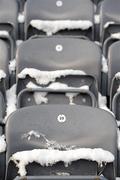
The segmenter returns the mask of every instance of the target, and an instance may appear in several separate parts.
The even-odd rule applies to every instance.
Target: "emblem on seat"
[[[58,122],[63,123],[66,121],[66,116],[64,114],[60,114],[60,116],[59,114],[57,118]]]
[[[58,0],[57,2],[56,0],[56,5],[57,7],[61,7],[63,4],[64,3],[60,0]]]

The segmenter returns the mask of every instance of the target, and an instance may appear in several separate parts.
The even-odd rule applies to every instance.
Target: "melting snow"
[[[24,23],[25,19],[24,13],[20,13],[18,16],[18,22],[20,23]]]
[[[116,23],[112,21],[109,22],[107,22],[104,26],[105,29],[109,27],[111,25]]]
[[[94,17],[95,24],[99,24],[100,22],[100,14],[96,14]]]
[[[61,83],[57,82],[53,82],[55,83],[51,83],[47,88],[56,90],[59,89],[57,90],[66,89],[75,89],[73,88],[80,90],[84,90],[88,91],[89,90],[89,86],[85,85],[86,86],[76,87],[78,88],[74,87],[70,87],[66,84]],[[46,103],[44,104],[48,103],[48,98],[46,97],[48,93],[46,92],[34,92],[34,98],[37,105],[38,103],[38,105],[42,103]],[[74,105],[73,100],[73,98],[77,96],[79,93],[74,93],[70,92],[72,93],[68,93],[64,94],[67,95],[65,96],[69,98],[70,104],[70,105]],[[40,88],[42,87],[38,86],[31,82],[29,82],[26,87],[28,88],[35,89],[33,88],[37,89],[35,88]]]
[[[111,34],[111,37],[116,39],[120,39],[120,33],[115,33]]]
[[[115,74],[115,78],[118,79],[120,79],[120,72],[119,72]]]
[[[107,59],[103,56],[102,57],[102,72],[107,73],[108,71]]]
[[[48,71],[42,71],[32,68],[25,68],[23,71],[18,74],[18,78],[23,79],[28,75],[32,78],[34,78],[38,84],[42,85],[46,85],[51,82],[53,82],[57,79],[55,78],[59,78],[63,76],[64,77],[70,75],[83,75],[87,74],[83,71],[79,70],[71,70],[73,69],[66,70],[68,69],[64,70]]]
[[[5,152],[6,148],[6,144],[5,137],[3,134],[1,137],[0,135],[0,153],[1,153]]]
[[[0,82],[1,80],[2,79],[6,77],[6,73],[2,70],[0,70]]]
[[[7,117],[13,112],[16,110],[16,84],[14,84],[11,88],[6,91],[7,103],[6,115],[5,120],[6,122]]]
[[[117,132],[118,134],[118,148],[120,151],[120,132],[119,128]]]
[[[67,29],[69,30],[80,29],[84,30],[88,29],[93,26],[93,23],[90,21],[86,20],[82,21],[84,20],[67,20],[51,21],[47,21],[37,20],[33,20],[30,22],[31,26],[32,26],[37,29],[40,30],[44,31],[48,36],[52,36],[50,35],[57,33],[58,31]]]
[[[10,160],[14,161],[14,162],[18,168],[19,169],[18,172],[20,175],[20,176],[24,176],[27,174],[26,167],[29,163],[31,163],[35,162],[41,165],[42,166],[48,166],[56,164],[56,163],[61,161],[64,162],[66,167],[72,162],[75,161],[82,159],[99,162],[97,163],[101,164],[103,162],[109,163],[114,161],[114,157],[112,153],[109,152],[102,149],[96,149],[84,148],[81,148],[72,150],[64,151],[63,151],[51,149],[33,149],[35,150],[16,152],[18,153],[13,154]]]
[[[23,40],[18,40],[16,41],[17,49],[23,42]]]
[[[117,121],[117,124],[119,128],[120,126],[120,121]]]
[[[8,31],[2,30],[0,30],[0,36],[5,36],[6,37],[7,36],[8,38],[9,34]]]
[[[99,107],[100,108],[106,111],[107,111],[113,115],[114,116],[115,116],[113,112],[111,111],[110,110],[107,106],[107,100],[106,96],[102,96],[99,92],[98,97],[99,95],[98,99],[98,103]]]
[[[14,73],[16,69],[16,59],[14,59],[10,61],[9,64],[9,69],[10,75],[13,71]]]

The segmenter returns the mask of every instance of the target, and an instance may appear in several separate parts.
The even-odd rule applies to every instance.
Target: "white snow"
[[[97,163],[101,164],[103,162],[109,163],[114,161],[114,157],[112,153],[108,151],[106,151],[102,149],[96,148],[97,149],[84,148],[80,148],[78,149],[63,151],[52,149],[37,149],[26,151],[24,151],[18,152],[12,155],[10,159],[11,160],[15,163],[19,170],[18,169],[18,174],[19,172],[20,176],[24,176],[27,174],[26,167],[29,163],[31,163],[35,162],[41,165],[42,166],[50,166],[56,164],[56,163],[61,161],[64,162],[65,166],[67,167],[71,162],[76,161],[82,159],[99,162]]]
[[[23,40],[18,40],[16,41],[17,49],[23,42]]]
[[[85,85],[80,87],[70,87],[66,84],[58,82],[53,82],[55,83],[51,83],[47,88],[56,90],[69,89],[73,89],[84,90],[88,91],[89,90],[89,86]],[[46,103],[44,104],[48,103],[48,98],[46,97],[48,93],[46,92],[34,92],[34,96],[33,94],[36,104],[40,105],[38,104]],[[70,102],[70,105],[74,105],[73,100],[73,98],[77,96],[79,93],[79,92],[77,93],[71,92],[69,93],[65,93],[66,97],[68,97]],[[41,88],[41,86],[38,86],[31,82],[30,82],[25,86],[28,88],[32,89]]]
[[[110,22],[107,22],[104,26],[105,29],[109,27],[111,25],[116,23],[112,21],[108,21]]]
[[[88,29],[93,26],[93,23],[91,21],[85,20],[67,20],[51,21],[35,20],[33,20],[30,22],[31,26],[32,26],[37,29],[40,30],[44,31],[48,36],[52,36],[50,35],[57,33],[58,31],[67,29],[69,30],[80,29],[84,30]]]
[[[120,92],[120,84],[117,90],[117,92]]]
[[[110,113],[114,116],[115,116],[113,112],[111,111],[110,110],[107,106],[107,100],[106,96],[102,96],[100,92],[99,91],[98,98],[98,102],[99,108],[109,112]]]
[[[27,138],[28,140],[29,141],[30,141],[32,137],[38,138],[39,139],[41,135],[40,136],[39,132],[32,130],[30,131],[26,134],[23,135],[23,138]]]
[[[0,70],[0,81],[5,78],[6,78],[6,74],[1,68]]]
[[[101,42],[97,41],[94,41],[97,45],[101,47],[102,46]]]
[[[119,128],[117,132],[118,136],[118,148],[120,151],[120,132]]]
[[[85,72],[80,70],[76,70],[68,69],[64,70],[48,71],[42,71],[32,68],[26,68],[22,70],[23,71],[18,74],[18,78],[23,79],[28,75],[32,78],[34,78],[38,84],[43,85],[47,85],[48,83],[53,82],[57,79],[55,78],[59,78],[63,76],[64,77],[70,75],[83,75],[87,74]]]
[[[120,121],[117,120],[117,124],[119,128],[120,126]]]
[[[1,137],[0,135],[0,153],[1,153],[5,152],[6,148],[6,144],[5,137],[3,134]]]
[[[96,14],[94,17],[94,20],[95,24],[99,24],[100,22],[100,14]]]
[[[110,35],[112,36],[111,37],[115,39],[120,39],[120,33],[114,33]]]
[[[103,55],[102,58],[102,72],[107,73],[108,71],[108,67],[107,60]]]
[[[6,113],[5,122],[7,118],[12,112],[14,112],[16,109],[16,103],[17,99],[16,98],[16,84],[14,84],[11,88],[6,91],[7,105]]]
[[[2,30],[0,30],[0,36],[5,36],[6,37],[7,36],[8,38],[9,34],[8,31]]]
[[[119,72],[115,74],[115,78],[118,79],[120,79],[120,72]]]
[[[18,18],[18,22],[20,23],[24,23],[25,19],[24,13],[19,13]]]
[[[10,61],[9,64],[9,70],[10,74],[16,70],[16,59],[14,59]]]

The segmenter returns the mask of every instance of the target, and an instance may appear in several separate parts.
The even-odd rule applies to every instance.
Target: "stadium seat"
[[[101,174],[106,178],[110,180],[115,180],[116,172],[117,148],[117,132],[116,130],[117,126],[114,117],[110,114],[102,110],[95,108],[81,106],[77,105],[73,106],[65,105],[51,105],[46,106],[44,105],[42,106],[33,106],[21,109],[12,114],[8,119],[6,127],[7,155],[6,153],[7,170],[6,174],[7,180],[11,180],[20,174],[20,175],[25,176],[23,175],[34,176],[42,176],[38,179],[44,179],[43,175],[44,176],[55,176],[59,179],[64,179],[64,176],[69,177],[73,180],[72,176],[82,176],[83,180],[84,180],[84,176],[100,176]],[[85,155],[83,158],[73,160],[69,165],[65,167],[63,161],[65,160],[56,160],[56,154],[50,156],[49,159],[45,156],[39,155],[39,159],[44,158],[41,160],[48,160],[48,165],[43,166],[39,164],[41,161],[33,159],[38,155],[34,152],[29,156],[32,151],[44,151],[48,153],[52,151],[58,151],[62,153],[69,153],[79,149],[84,150],[83,155],[87,150],[87,160]],[[97,154],[93,154],[93,159],[89,157],[89,149],[97,151]],[[50,157],[55,158],[53,166],[49,164]],[[24,161],[25,159],[26,170],[24,170]],[[97,161],[97,157],[101,163],[100,164],[95,161]],[[64,175],[60,178],[59,174]],[[109,131],[105,130],[109,127]],[[69,155],[67,157],[69,160]],[[103,163],[103,161],[107,161]]]
[[[119,106],[119,87],[120,83],[118,75],[118,73],[120,70],[119,60],[120,54],[120,41],[118,41],[114,43],[109,47],[108,56],[108,95],[110,95],[110,105],[112,109],[116,116],[116,117],[118,121],[120,117]]]
[[[3,121],[3,117],[5,116],[6,106],[6,91],[9,87],[9,67],[8,69],[9,61],[9,57],[10,59],[9,55],[10,51],[9,53],[9,49],[6,42],[2,40],[0,40],[0,122]]]
[[[101,42],[103,42],[109,37],[113,36],[113,34],[119,33],[120,29],[120,1],[118,0],[105,0],[102,2],[100,16],[101,14],[101,19],[100,34]]]
[[[60,1],[52,0],[53,1],[45,0],[35,0],[37,1],[28,0],[25,7],[25,34],[26,38],[30,37],[37,34],[38,35],[45,35],[45,32],[48,36],[56,34],[61,35],[82,36],[85,38],[88,37],[91,39],[94,39],[94,6],[91,0],[73,0],[75,1],[69,0],[64,0]]]
[[[65,93],[70,92],[70,86],[73,92],[81,91],[80,96],[78,96],[78,100],[76,102],[84,105],[87,104],[92,106],[93,99],[98,99],[98,91],[100,91],[101,83],[101,51],[99,47],[94,43],[90,41],[74,38],[56,38],[50,37],[52,38],[42,38],[30,39],[26,41],[22,44],[18,50],[16,57],[17,65],[16,74],[17,72],[17,94],[21,93],[20,94],[20,100],[23,96],[23,102],[21,99],[20,102],[28,103],[28,105],[33,104],[33,88],[35,89],[41,86],[42,87],[51,89],[58,90],[62,96],[66,99],[64,95]],[[31,69],[33,71],[39,71],[38,74],[41,72],[44,73],[43,78],[39,84],[32,75]],[[54,79],[48,80],[48,82],[44,82],[44,78],[45,73],[51,73],[54,75],[50,75],[50,77],[55,75],[57,77]],[[51,96],[51,100],[56,104],[56,99]],[[29,92],[23,89],[31,88],[31,92]],[[63,96],[60,92],[61,89],[64,93]],[[49,74],[45,78],[45,80],[49,78]],[[86,49],[90,50],[86,54]],[[57,88],[52,86],[57,85]],[[65,76],[66,71],[68,73]],[[67,99],[66,104],[69,101]],[[31,86],[30,84],[34,84]],[[41,91],[40,89],[37,91]]]
[[[0,124],[0,144],[1,142],[0,147],[0,176],[1,180],[3,180],[5,177],[6,161],[5,158],[6,155],[4,151],[6,147],[4,147],[5,143],[4,145],[4,137],[2,136],[3,134],[3,128]]]
[[[8,0],[10,1],[4,0],[0,0],[0,39],[4,39],[8,44],[10,49],[11,49],[11,61],[14,58],[15,54],[15,42],[18,37],[18,5],[16,1],[17,0]]]

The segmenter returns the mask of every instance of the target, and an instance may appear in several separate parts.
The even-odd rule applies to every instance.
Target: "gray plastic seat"
[[[99,47],[94,43],[93,42],[75,38],[41,38],[39,39],[32,39],[28,40],[22,44],[18,50],[16,57],[17,65],[17,93],[19,94],[22,90],[26,89],[26,85],[31,81],[37,84],[35,80],[29,76],[25,76],[27,77],[22,79],[18,77],[20,72],[22,71],[26,68],[33,68],[37,69],[41,71],[51,71],[71,69],[77,70],[81,70],[85,71],[86,75],[70,75],[56,79],[56,82],[60,82],[61,83],[66,84],[70,87],[73,87],[73,89],[78,88],[85,85],[89,86],[90,95],[87,90],[86,93],[86,98],[88,97],[89,98],[85,100],[87,102],[88,99],[88,104],[92,106],[91,100],[94,99],[90,97],[91,92],[95,97],[97,101],[98,95],[98,90],[100,90],[101,82],[101,52]],[[55,49],[57,45],[61,45],[63,47],[63,51],[59,52]],[[39,85],[43,87],[45,88],[50,84],[45,84],[47,85]],[[29,104],[27,99],[27,94],[23,96],[26,97],[26,102]],[[86,49],[90,49],[89,50],[86,54]],[[33,94],[29,93],[28,97]],[[24,102],[25,104],[25,100],[24,98]],[[50,98],[53,99],[54,101],[54,98]]]
[[[11,60],[14,56],[15,46],[15,42],[14,42],[18,37],[18,5],[16,0],[0,0],[0,38],[5,39],[9,44],[11,51]]]
[[[9,72],[8,68],[9,62],[9,47],[8,47],[6,42],[2,40],[0,40],[0,68],[2,79],[0,81],[0,121],[2,121],[4,116],[5,116],[6,102],[6,90],[9,86]],[[5,75],[6,75],[6,77],[4,76],[3,78],[3,72],[4,74]]]
[[[116,99],[117,94],[119,94],[119,92],[116,91],[118,90],[120,84],[119,78],[116,78],[116,74],[120,71],[120,61],[119,61],[119,58],[120,58],[120,41],[118,41],[112,44],[111,46],[109,47],[109,51],[108,51],[108,94],[110,96],[110,105],[113,106],[115,105],[117,108],[116,110],[119,108],[117,106],[118,106],[118,103],[116,105],[114,104],[115,102],[119,102],[114,100],[114,97]],[[119,119],[118,117],[119,117],[119,111],[118,111],[115,113],[117,119]],[[115,109],[113,108],[113,112],[115,112]],[[112,101],[114,105],[112,105]]]
[[[3,180],[5,177],[5,175],[6,164],[5,155],[7,154],[3,153],[0,153],[0,176],[1,180]],[[3,128],[0,124],[0,137],[3,133]]]
[[[60,162],[52,166],[44,167],[41,166],[36,163],[32,163],[27,166],[27,176],[48,176],[57,175],[58,172],[65,172],[70,174],[70,177],[75,176],[83,176],[83,180],[86,175],[92,176],[104,174],[103,175],[110,180],[115,180],[115,166],[117,158],[117,132],[116,130],[117,126],[115,120],[112,115],[102,110],[95,108],[81,106],[57,105],[46,106],[35,106],[24,108],[18,110],[10,116],[9,116],[6,127],[6,139],[8,147],[7,148],[6,160],[7,164],[7,179],[11,180],[15,178],[18,174],[17,173],[18,170],[13,162],[8,159],[15,153],[21,151],[37,149],[44,149],[48,148],[46,138],[50,141],[55,141],[59,146],[54,146],[55,144],[51,144],[51,148],[53,147],[59,149],[61,146],[62,149],[73,146],[79,148],[101,148],[105,150],[109,151],[114,155],[115,159],[115,163],[107,163],[102,169],[97,166],[99,165],[95,162],[84,160],[79,160],[72,163],[72,164],[65,168],[65,166]],[[38,133],[42,133],[42,138],[37,138],[37,140],[33,135],[30,139],[28,134],[31,130]],[[57,119],[58,115],[62,113],[66,117],[66,121],[64,123],[60,123]],[[109,131],[105,130],[109,127]],[[98,118],[92,118],[96,116]],[[61,177],[59,175],[58,179]]]
[[[120,1],[118,0],[104,0],[101,6],[101,10],[100,14],[101,16],[101,22],[100,33],[101,41],[104,42],[104,40],[111,36],[111,34],[116,33],[120,31]]]
[[[31,21],[33,20],[52,21],[52,22],[57,21],[64,20],[62,21],[71,20],[76,21],[80,20],[85,21],[89,21],[93,24],[91,26],[86,29],[83,30],[79,29],[73,30],[75,29],[67,30],[68,29],[62,30],[55,34],[62,35],[82,36],[86,37],[86,36],[92,39],[94,38],[94,7],[92,2],[90,1],[92,0],[73,0],[75,1],[69,0],[64,0],[60,1],[60,5],[62,1],[62,5],[59,6],[59,1],[54,0],[48,1],[50,0],[39,0],[31,1],[33,0],[28,0],[25,7],[25,32],[26,38],[37,34],[40,35],[44,35],[45,33],[41,30],[37,30],[37,29],[32,27],[31,25]],[[58,2],[58,6],[57,4]]]

